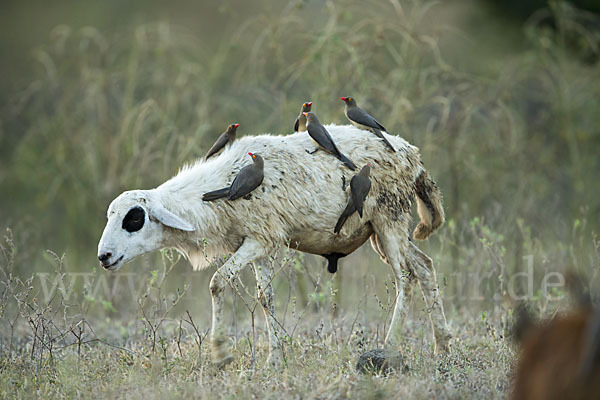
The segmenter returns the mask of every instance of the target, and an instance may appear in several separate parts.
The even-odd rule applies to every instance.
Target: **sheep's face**
[[[108,270],[115,271],[121,268],[123,264],[138,256],[162,247],[165,226],[186,231],[191,231],[195,230],[190,224],[164,208],[160,202],[156,200],[146,191],[137,190],[125,192],[119,196],[110,204],[107,214],[107,223],[98,246],[98,258],[102,267]]]

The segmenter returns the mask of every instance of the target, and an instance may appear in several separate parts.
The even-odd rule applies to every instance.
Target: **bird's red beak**
[[[312,106],[312,104],[314,103],[310,102],[309,101],[308,106]]]
[[[239,123],[235,123],[237,124],[234,124],[234,128],[238,128],[240,124]]]
[[[253,153],[249,152],[248,151],[248,155],[252,157],[254,156]]]
[[[344,97],[339,98],[344,101],[347,101],[347,99],[348,98]]]

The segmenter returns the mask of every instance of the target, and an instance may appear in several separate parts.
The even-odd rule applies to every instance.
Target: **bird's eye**
[[[140,207],[134,207],[127,213],[123,220],[122,224],[122,228],[131,233],[138,231],[143,227],[145,220],[145,211]]]
[[[350,97],[349,96],[348,101],[352,101],[352,98]]]

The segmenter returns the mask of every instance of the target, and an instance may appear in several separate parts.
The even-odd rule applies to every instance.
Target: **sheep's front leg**
[[[267,324],[267,331],[269,338],[269,353],[267,363],[275,367],[280,366],[282,359],[282,349],[280,339],[280,332],[279,325],[275,317],[274,298],[274,294],[271,282],[272,280],[272,273],[269,269],[258,264],[255,269],[257,284],[257,296],[262,306]]]
[[[225,264],[218,269],[213,276],[210,282],[209,288],[212,299],[212,324],[211,335],[212,357],[213,364],[224,365],[232,361],[233,358],[226,345],[226,339],[225,330],[223,324],[223,312],[224,292],[227,285],[231,284],[233,280],[241,269],[254,260],[264,257],[266,254],[264,247],[254,240],[247,237],[240,247]]]

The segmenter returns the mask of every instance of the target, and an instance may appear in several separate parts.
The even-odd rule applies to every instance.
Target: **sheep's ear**
[[[153,208],[152,212],[153,216],[164,225],[177,229],[185,231],[194,231],[195,229],[191,224],[173,213],[165,208],[165,207],[161,205]]]

